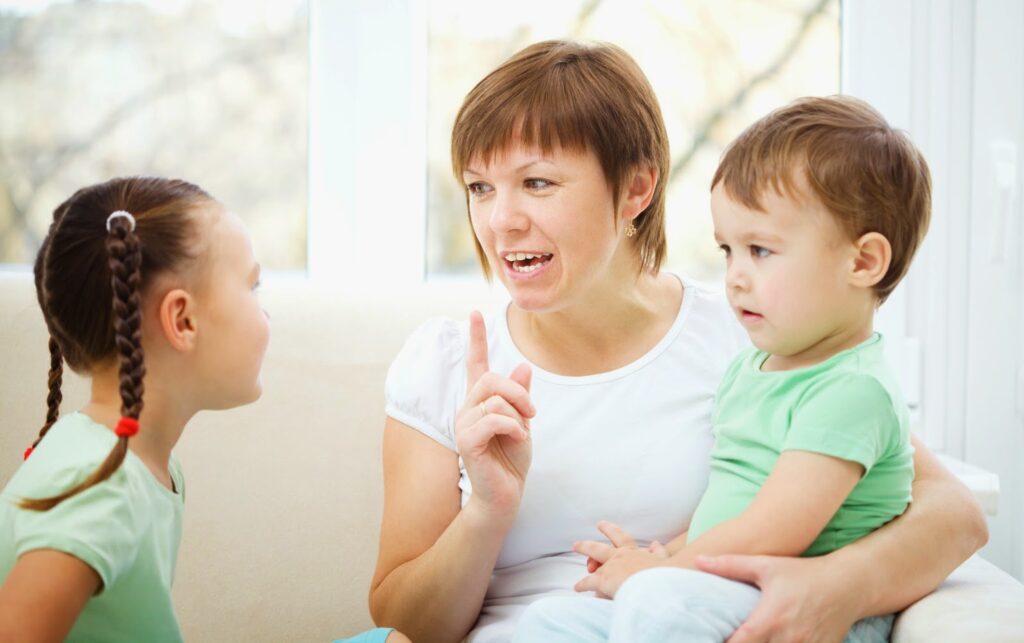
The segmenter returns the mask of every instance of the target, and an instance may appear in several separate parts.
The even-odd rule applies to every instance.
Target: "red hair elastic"
[[[136,419],[129,417],[121,417],[118,422],[115,429],[115,434],[119,437],[131,437],[137,434],[139,430],[139,424]]]
[[[29,446],[24,453],[23,459],[26,460],[30,456],[33,451],[33,447]]]

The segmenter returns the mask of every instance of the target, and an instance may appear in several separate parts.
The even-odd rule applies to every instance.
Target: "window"
[[[307,2],[299,0],[174,1],[138,0],[131,2],[0,2],[0,151],[0,263],[30,263],[51,219],[53,209],[79,187],[124,174],[175,176],[198,183],[246,219],[264,265],[277,269],[305,269],[306,261],[308,26]]]

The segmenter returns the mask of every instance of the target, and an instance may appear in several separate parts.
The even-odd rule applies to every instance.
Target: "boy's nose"
[[[742,266],[740,261],[733,261],[727,269],[726,276],[726,284],[729,289],[735,291],[741,291],[749,289],[750,281],[746,270]]]

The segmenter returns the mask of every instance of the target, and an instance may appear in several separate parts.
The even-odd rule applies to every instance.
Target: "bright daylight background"
[[[0,1],[0,263],[6,272],[26,272],[57,203],[80,186],[124,174],[171,175],[196,181],[246,219],[269,278],[309,279],[341,290],[380,289],[397,282],[456,288],[479,279],[460,186],[450,174],[448,154],[450,126],[464,94],[488,71],[529,42],[556,37],[607,40],[625,47],[646,72],[661,102],[671,140],[673,170],[668,194],[669,268],[709,282],[718,280],[724,267],[711,237],[706,189],[722,147],[753,119],[797,96],[846,92],[868,99],[916,140],[930,160],[936,189],[932,229],[907,281],[884,308],[882,319],[913,410],[916,430],[936,449],[999,474],[1002,495],[985,556],[1020,579],[1024,573],[1024,341],[1024,271],[1018,150],[1024,140],[1024,52],[1012,27],[1021,6],[1014,0],[904,0],[885,4],[885,21],[864,9],[872,3],[834,0],[522,0],[518,2],[269,0]]]

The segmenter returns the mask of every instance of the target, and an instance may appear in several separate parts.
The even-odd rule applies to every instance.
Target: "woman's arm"
[[[949,574],[987,542],[988,532],[984,515],[972,494],[953,474],[946,470],[921,441],[912,436],[915,449],[914,464],[913,502],[902,516],[858,542],[830,554],[829,566],[839,575],[851,574],[851,586],[859,585],[862,602],[859,617],[891,613],[903,610],[938,587]]]
[[[415,641],[459,641],[467,634],[478,617],[498,554],[512,521],[488,515],[472,500],[460,511],[458,455],[413,429],[389,418],[384,431],[384,509],[378,562],[370,593],[370,611],[377,625],[396,627]]]
[[[749,643],[757,641],[795,641],[815,638],[840,640],[852,623],[861,618],[900,611],[932,591],[960,564],[988,541],[986,522],[970,491],[940,464],[922,442],[912,437],[916,452],[912,504],[903,515],[863,539],[822,557],[805,559],[763,556],[722,556],[697,560],[698,569],[757,585],[763,592],[762,600],[746,622],[731,638],[729,643]]]
[[[74,556],[54,550],[35,550],[20,556],[0,589],[0,641],[36,642],[63,641],[71,629],[88,600],[100,587],[100,578],[92,568]]]

